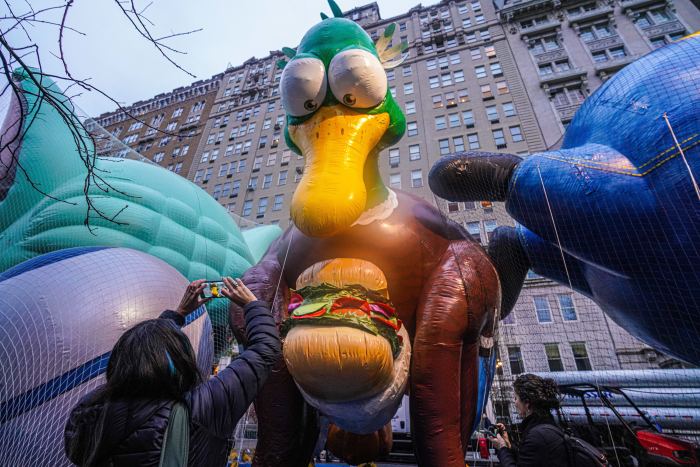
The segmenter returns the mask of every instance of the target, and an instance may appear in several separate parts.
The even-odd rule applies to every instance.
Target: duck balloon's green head
[[[305,158],[304,173],[292,200],[291,213],[295,225],[308,236],[330,236],[350,227],[364,211],[385,201],[389,192],[380,179],[377,159],[380,150],[397,142],[405,132],[405,117],[389,91],[385,68],[399,64],[406,44],[388,47],[395,25],[390,25],[375,45],[359,24],[341,17],[326,18],[308,31],[296,50],[284,49],[290,61],[285,64],[280,84],[282,100],[287,116],[285,138],[290,147]],[[331,1],[331,6],[336,16],[342,16],[338,7]]]

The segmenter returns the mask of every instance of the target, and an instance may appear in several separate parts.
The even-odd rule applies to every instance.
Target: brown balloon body
[[[368,261],[379,267],[386,276],[389,295],[410,337],[412,350],[409,390],[412,434],[420,466],[463,467],[465,453],[476,410],[478,368],[477,357],[480,336],[491,337],[500,300],[500,287],[496,271],[482,247],[470,239],[464,230],[455,223],[444,218],[438,210],[417,197],[397,190],[398,206],[387,218],[364,225],[356,225],[332,237],[318,238],[308,236],[291,226],[271,247],[258,264],[245,273],[243,280],[259,298],[273,304],[273,313],[279,324],[287,318],[287,305],[298,276],[314,263],[335,258],[356,258]],[[258,440],[254,465],[269,466],[306,466],[319,434],[314,411],[305,402],[281,359],[255,402],[259,421]],[[245,342],[242,310],[233,304],[230,310],[232,326],[237,338]]]
[[[353,465],[371,462],[385,457],[390,453],[392,446],[392,434],[391,425],[390,423],[381,429],[371,434],[356,434],[345,431],[332,424],[329,428],[326,446],[334,455]]]

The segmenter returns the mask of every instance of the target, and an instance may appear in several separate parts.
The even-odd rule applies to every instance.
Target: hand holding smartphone
[[[213,281],[209,282],[205,282],[204,287],[200,294],[201,299],[214,298],[221,298],[225,297],[223,292],[226,287],[223,281]]]

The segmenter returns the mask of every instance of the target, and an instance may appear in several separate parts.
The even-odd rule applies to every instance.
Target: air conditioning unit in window
[[[303,167],[299,166],[295,168],[296,172],[296,173],[301,175],[302,173],[303,175]]]
[[[227,173],[226,178],[231,178],[233,174],[228,174]]]
[[[255,190],[255,187],[251,186],[248,186],[247,189],[247,191],[251,192]]]
[[[499,149],[503,149],[507,148],[507,144],[500,144],[496,146],[498,150]]]
[[[275,123],[274,128],[276,130],[280,130],[281,126],[279,123]]]
[[[202,184],[206,184],[208,183],[208,179],[204,179],[202,182]]]

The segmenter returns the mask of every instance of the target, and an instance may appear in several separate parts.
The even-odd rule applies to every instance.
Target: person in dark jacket
[[[559,467],[568,465],[568,455],[564,441],[564,432],[557,427],[551,412],[559,406],[559,393],[556,383],[551,379],[545,379],[532,374],[525,374],[518,377],[514,382],[515,404],[517,410],[523,420],[520,426],[520,445],[516,452],[513,448],[508,435],[503,424],[498,424],[499,434],[491,440],[500,461],[501,467]],[[545,427],[550,424],[550,428]]]
[[[267,304],[258,300],[241,281],[225,278],[224,295],[244,308],[248,348],[215,376],[204,380],[197,369],[195,355],[190,342],[179,328],[184,325],[186,316],[207,301],[199,297],[205,285],[203,279],[189,284],[178,309],[164,311],[159,318],[142,322],[125,332],[114,346],[108,364],[105,384],[83,398],[71,412],[65,430],[65,451],[70,461],[81,466],[158,466],[165,433],[172,407],[179,400],[187,408],[190,423],[188,466],[226,466],[230,442],[236,425],[254,399],[280,355],[281,349],[278,332]]]

